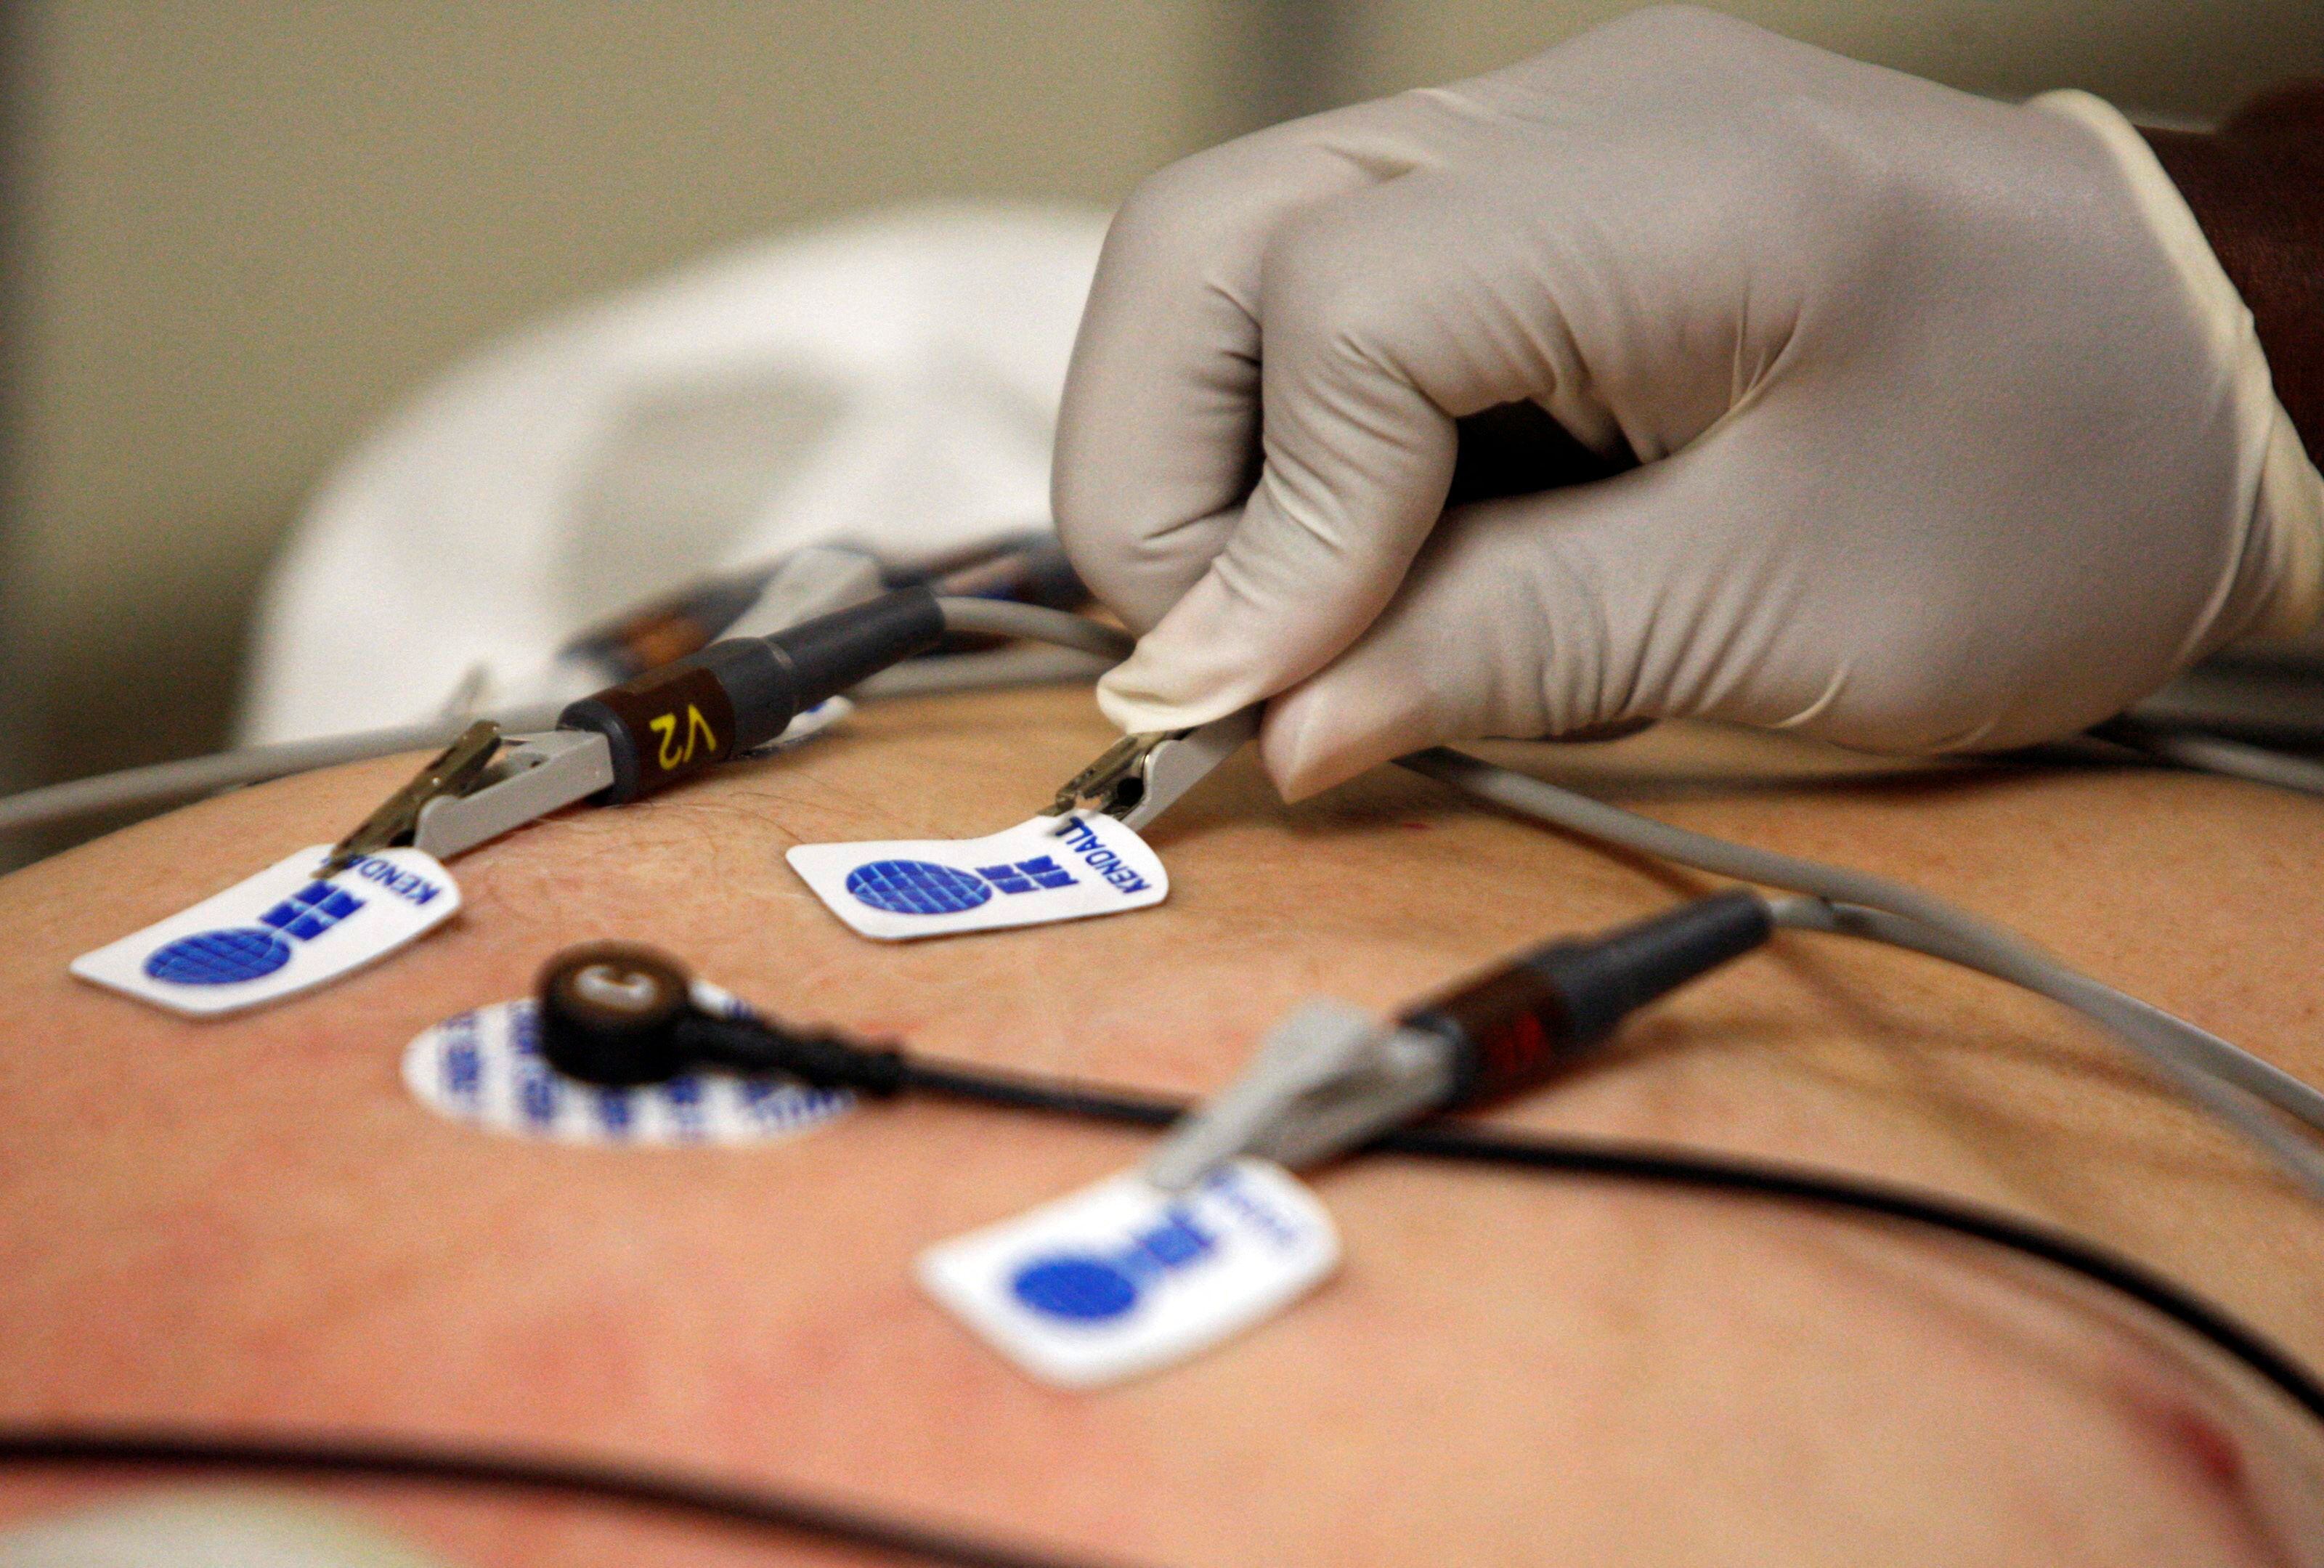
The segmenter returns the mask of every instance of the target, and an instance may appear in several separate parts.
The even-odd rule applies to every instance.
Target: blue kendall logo
[[[364,900],[325,881],[311,881],[260,916],[257,926],[200,932],[161,946],[147,957],[143,969],[150,979],[181,985],[224,985],[259,980],[279,970],[290,960],[295,944],[319,936],[363,908]]]
[[[847,874],[844,884],[848,892],[864,905],[892,913],[932,916],[961,913],[989,902],[996,890],[1004,895],[1020,895],[1075,885],[1075,878],[1047,855],[1019,862],[966,870],[932,862],[910,860],[882,860],[861,865]]]
[[[1030,893],[1039,889],[1058,889],[1074,885],[1074,879],[1048,855],[1008,864],[979,867],[976,872],[1005,894]]]
[[[1062,1253],[1037,1259],[1019,1268],[1010,1280],[1010,1290],[1020,1305],[1039,1315],[1075,1324],[1099,1324],[1130,1314],[1146,1289],[1162,1275],[1197,1262],[1214,1250],[1216,1243],[1182,1206],[1172,1206],[1157,1227],[1136,1237],[1118,1254]]]

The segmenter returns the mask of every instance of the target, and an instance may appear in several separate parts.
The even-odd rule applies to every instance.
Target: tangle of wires
[[[1923,891],[1857,872],[1694,834],[1454,751],[1437,749],[1402,760],[1404,766],[1517,815],[1608,844],[1794,895],[1768,901],[1777,925],[1886,943],[1975,969],[2042,994],[2098,1023],[2186,1096],[2249,1141],[2312,1194],[2324,1198],[2324,1158],[2304,1133],[2324,1130],[2324,1094],[2240,1047],[2078,973],[1987,923]],[[360,1435],[287,1436],[229,1431],[0,1426],[0,1462],[185,1467],[383,1480],[568,1495],[770,1529],[904,1560],[1000,1568],[1099,1568],[1099,1563],[886,1515],[878,1510],[734,1481],[572,1455],[425,1444]],[[1831,1173],[1659,1146],[1522,1135],[1464,1122],[1434,1120],[1392,1131],[1368,1146],[1372,1153],[1548,1176],[1641,1184],[1794,1206],[1950,1237],[2043,1264],[2141,1306],[2228,1358],[2324,1427],[2324,1385],[2291,1356],[2201,1296],[2116,1253],[2059,1231],[1956,1200]],[[1130,1091],[918,1060],[900,1087],[1015,1110],[1159,1128],[1185,1111],[1182,1102]],[[1036,637],[1091,655],[1120,654],[1127,638],[1087,621],[1061,632],[1059,613],[1013,605],[980,612],[992,634]],[[355,754],[382,737],[361,737],[250,761],[191,781],[206,789]],[[930,688],[973,689],[981,678],[969,669]],[[1004,679],[1056,678],[1048,665],[1024,672],[1010,664]],[[78,798],[22,809],[85,808]],[[179,789],[189,781],[174,778],[135,786]],[[2182,751],[2171,761],[2218,763]],[[964,656],[1008,661],[1008,652]]]

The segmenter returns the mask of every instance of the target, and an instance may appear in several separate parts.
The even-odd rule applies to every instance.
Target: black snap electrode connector
[[[755,1019],[724,1017],[706,1011],[694,1002],[688,973],[675,960],[650,947],[626,944],[597,944],[565,950],[544,967],[537,984],[542,1056],[549,1065],[569,1077],[611,1088],[660,1084],[703,1067],[749,1075],[781,1075],[818,1088],[844,1088],[875,1097],[893,1095],[902,1085],[905,1071],[901,1054],[894,1048],[862,1046],[835,1034],[798,1032]]]

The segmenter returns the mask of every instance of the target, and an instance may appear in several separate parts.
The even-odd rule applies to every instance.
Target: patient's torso
[[[1059,691],[877,706],[821,742],[633,808],[572,813],[461,858],[462,914],[408,953],[332,988],[244,1019],[189,1023],[69,981],[66,961],[350,825],[410,766],[408,758],[252,789],[116,835],[0,882],[8,1009],[0,1029],[0,1416],[335,1428],[585,1449],[816,1490],[1084,1553],[1160,1563],[2164,1563],[2293,1561],[2258,1535],[2252,1491],[2317,1443],[2190,1371],[2168,1337],[2027,1270],[1947,1243],[1740,1201],[1365,1159],[1315,1175],[1346,1246],[1338,1276],[1280,1317],[1204,1356],[1116,1390],[1068,1394],[1029,1382],[918,1292],[909,1268],[918,1250],[1134,1163],[1148,1135],[930,1102],[864,1107],[779,1143],[729,1148],[573,1148],[481,1132],[423,1108],[398,1076],[406,1041],[463,1009],[519,996],[556,948],[609,936],[653,942],[770,1011],[964,1058],[1190,1094],[1222,1085],[1279,1016],[1317,993],[1388,1010],[1528,942],[1644,914],[1705,884],[1487,813],[1436,786],[1390,772],[1287,809],[1240,759],[1150,832],[1173,881],[1166,904],[1116,918],[899,945],[845,931],[781,862],[803,841],[977,835],[1025,818],[1108,737],[1083,692]],[[1662,1139],[1876,1175],[1975,1197],[2105,1240],[2219,1299],[2311,1362],[2324,1361],[2324,1234],[2303,1203],[2088,1030],[2045,1004],[1920,958],[1789,936],[1637,1019],[1600,1065],[1497,1113],[1526,1127]],[[2311,1079],[2324,1077],[2314,946],[2324,924],[2324,804],[2188,775],[1879,769],[1773,742],[1674,729],[1604,748],[1510,753],[1668,820],[1922,883]],[[762,1542],[565,1505],[466,1501],[373,1487],[360,1501],[465,1562],[769,1561]],[[82,1477],[0,1477],[0,1518],[82,1494]]]

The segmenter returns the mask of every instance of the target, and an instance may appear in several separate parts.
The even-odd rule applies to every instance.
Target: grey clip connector
[[[367,853],[406,842],[441,861],[603,790],[613,780],[607,739],[595,732],[558,731],[503,736],[493,722],[478,720],[394,793],[334,848],[320,874],[332,875]]]
[[[1115,818],[1139,832],[1177,801],[1256,733],[1260,710],[1255,706],[1187,730],[1133,733],[1121,738],[1061,788],[1046,815],[1067,818],[1089,809]]]
[[[613,783],[613,770],[607,737],[594,731],[561,730],[506,737],[491,767],[466,794],[432,798],[418,810],[412,842],[420,849],[441,861],[598,793]]]
[[[1305,1005],[1277,1027],[1235,1084],[1176,1124],[1146,1164],[1147,1178],[1167,1191],[1184,1191],[1228,1159],[1253,1155],[1295,1169],[1319,1162],[1427,1111],[1450,1095],[1454,1077],[1449,1047],[1434,1035],[1384,1022],[1347,1004],[1318,1000]]]

